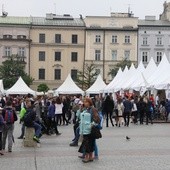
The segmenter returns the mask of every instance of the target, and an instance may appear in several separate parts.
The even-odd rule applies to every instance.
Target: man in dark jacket
[[[112,98],[111,100],[111,98],[108,94],[103,104],[103,110],[106,115],[106,127],[110,126],[108,124],[108,120],[110,116],[110,121],[112,125],[113,126],[114,126],[112,118],[112,115],[114,107],[114,102]]]
[[[24,118],[24,123],[26,127],[33,127],[35,130],[35,134],[33,138],[33,140],[35,140],[38,144],[40,141],[39,139],[41,135],[41,130],[42,128],[40,124],[39,126],[39,124],[35,122],[36,118],[36,112],[33,110],[32,105],[30,100],[28,103],[27,101],[27,110],[26,114]]]
[[[124,117],[125,126],[129,127],[127,126],[129,126],[129,122],[130,116],[132,109],[133,105],[130,100],[130,97],[129,100],[127,96],[125,96],[125,101],[123,102],[124,108],[124,115],[123,113]]]
[[[12,103],[11,101],[7,101],[5,109],[2,111],[2,115],[5,122],[5,125],[3,130],[3,134],[2,149],[5,150],[7,135],[8,137],[8,152],[12,152],[13,136],[14,126],[14,122],[17,121],[18,118],[17,117],[16,113],[12,108]]]

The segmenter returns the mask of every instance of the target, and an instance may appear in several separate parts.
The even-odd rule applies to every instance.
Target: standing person
[[[0,155],[4,155],[4,153],[2,151],[2,146],[3,148],[2,143],[2,132],[5,125],[5,124],[2,114],[2,108],[0,108]]]
[[[63,104],[62,113],[63,121],[63,125],[66,125],[64,124],[68,125],[68,120],[66,118],[66,114],[68,113],[69,107],[69,103],[67,101],[65,96],[63,96],[62,99]]]
[[[92,125],[98,124],[100,123],[100,119],[96,109],[93,107],[93,103],[91,99],[90,98],[86,98],[84,101],[85,110],[82,112],[80,122],[80,134],[83,135],[83,141],[81,146],[80,147],[79,152],[84,153],[85,153],[85,157],[82,161],[85,163],[93,161],[93,153],[95,146],[95,140],[91,134],[91,129]]]
[[[170,112],[170,100],[166,99],[166,105],[165,103],[166,113],[166,123],[168,121],[168,117]]]
[[[117,101],[117,109],[118,121],[117,126],[118,124],[119,128],[123,120],[123,118],[124,106],[121,98],[120,97]]]
[[[5,150],[6,144],[6,140],[8,135],[8,152],[12,152],[13,136],[14,126],[14,122],[17,121],[18,118],[17,117],[16,113],[12,108],[12,103],[11,101],[7,101],[6,104],[6,108],[2,111],[2,115],[6,125],[4,127],[3,132],[3,136],[2,149]]]
[[[109,119],[110,117],[110,121],[112,125],[113,126],[114,126],[112,118],[113,111],[114,107],[114,102],[112,98],[111,100],[111,98],[108,94],[103,104],[103,110],[106,115],[106,127],[109,127]]]
[[[49,124],[48,122],[47,133],[48,134],[50,135],[50,129],[55,129],[55,131],[56,135],[60,135],[62,133],[59,133],[57,126],[57,124],[55,122],[55,102],[53,99],[51,103],[48,107],[48,112],[47,116]]]
[[[61,119],[62,113],[63,103],[61,101],[60,97],[57,97],[55,104],[55,126],[61,125]],[[62,133],[56,133],[56,135],[60,135]],[[60,124],[58,123],[60,120]]]
[[[128,127],[129,125],[130,116],[132,109],[133,105],[132,107],[132,104],[130,100],[130,96],[128,100],[128,96],[125,96],[125,101],[123,102],[124,108],[124,119],[125,125],[123,125]]]
[[[139,104],[138,103],[139,110],[140,124],[143,124],[144,119],[144,115],[146,111],[146,104],[143,99],[143,97],[140,97]]]
[[[132,98],[131,96],[132,101],[131,99],[132,105],[132,115],[131,115],[133,118],[133,120],[132,120],[135,125],[137,122],[137,117],[138,113],[137,106],[137,100],[134,100],[133,96]]]
[[[149,122],[149,118],[152,125],[153,124],[152,121],[152,117],[151,116],[153,109],[152,101],[150,100],[149,99],[147,96],[146,101],[146,124],[147,126]]]

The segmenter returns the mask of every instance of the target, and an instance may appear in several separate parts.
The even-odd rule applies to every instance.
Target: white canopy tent
[[[103,90],[106,86],[106,85],[103,80],[100,74],[99,74],[96,80],[90,88],[86,90],[86,94],[98,94],[102,92],[102,88]]]
[[[72,79],[70,74],[69,74],[66,79],[63,83],[58,89],[54,91],[55,95],[62,94],[84,94],[84,92],[76,85]]]
[[[25,95],[29,93],[33,95],[35,95],[35,91],[34,91],[28,87],[26,83],[25,83],[21,77],[19,77],[19,78],[15,84],[9,89],[6,91],[6,92],[7,95],[12,94],[20,94]]]
[[[0,80],[0,94],[4,94],[5,91],[4,90],[3,80]]]
[[[102,88],[102,92],[106,93],[113,92],[111,87],[115,85],[118,80],[119,80],[123,73],[120,67],[116,75],[110,83],[103,89]]]
[[[149,62],[149,63],[144,71],[137,75],[135,76],[139,78],[133,83],[132,83],[130,88],[134,90],[139,91],[143,88],[145,88],[148,84],[148,82],[147,81],[150,76],[152,76],[152,75],[157,69],[157,67],[152,57]]]
[[[126,74],[124,73],[122,78],[121,79],[121,80],[114,88],[115,93],[117,91],[124,90],[126,87],[127,81],[128,83],[130,79],[133,75],[134,77],[135,70],[136,70],[133,63],[132,64],[129,70],[128,69],[128,73],[127,71]]]
[[[158,64],[158,68],[157,70],[149,80],[149,86],[150,88],[163,89],[167,89],[169,88],[170,80],[170,64],[168,60],[167,59],[166,55],[164,53],[164,55],[159,65]]]

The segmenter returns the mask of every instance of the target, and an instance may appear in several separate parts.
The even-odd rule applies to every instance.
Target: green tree
[[[128,69],[131,65],[133,63],[129,60],[125,59],[119,62],[112,68],[110,70],[108,74],[108,75],[112,75],[110,76],[115,77],[120,67],[123,71],[127,65]]]
[[[78,71],[77,78],[77,82],[80,87],[84,90],[88,89],[94,82],[96,79],[96,77],[98,74],[96,70],[96,67],[94,63],[88,64],[86,63],[84,66],[84,71]]]
[[[13,86],[20,76],[22,77],[25,82],[28,86],[32,84],[33,80],[33,78],[31,78],[27,73],[26,74],[24,70],[25,68],[25,64],[26,64],[23,59],[23,57],[19,57],[18,55],[13,55],[9,56],[4,62],[3,61],[1,66],[0,64],[0,79],[3,79],[4,86],[5,88],[9,88]]]
[[[49,90],[49,86],[48,88],[47,84],[43,83],[41,84],[39,84],[37,88],[37,91],[40,92],[44,92],[44,93],[48,91]]]

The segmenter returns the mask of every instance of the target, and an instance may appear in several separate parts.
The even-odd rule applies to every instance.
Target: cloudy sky
[[[95,16],[93,15],[100,16],[110,16],[110,12],[126,12],[128,11],[128,7],[130,6],[130,10],[133,12],[135,17],[139,17],[140,19],[144,19],[146,15],[155,15],[158,20],[160,14],[163,12],[163,4],[165,0],[0,0],[0,4],[1,12],[3,8],[8,13],[9,16],[41,16],[45,17],[46,13],[55,13],[60,15],[65,14],[70,14],[74,17],[79,17],[79,13],[83,15],[83,17],[88,16]],[[167,0],[167,2],[170,2],[170,0]]]

